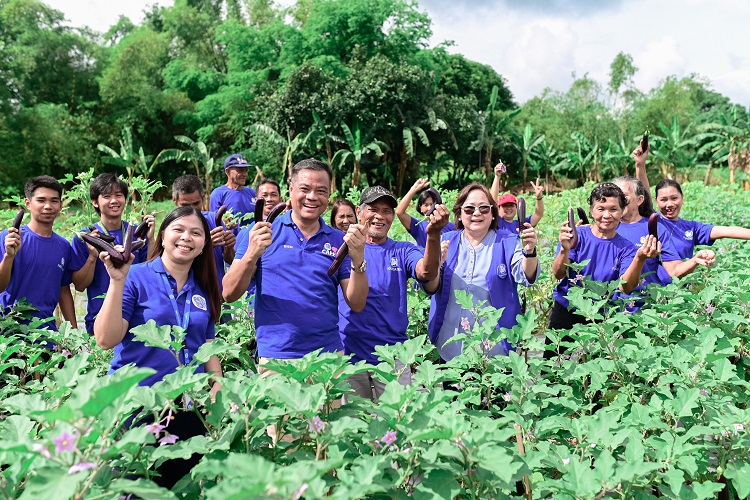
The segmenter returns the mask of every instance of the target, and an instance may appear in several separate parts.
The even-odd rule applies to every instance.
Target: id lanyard
[[[167,273],[161,274],[165,290],[169,298],[174,311],[175,316],[176,326],[180,326],[186,332],[185,341],[187,343],[187,332],[189,324],[190,314],[190,308],[192,301],[193,290],[190,287],[186,300],[182,317],[180,316],[177,302],[166,274]],[[182,350],[183,364],[187,365],[190,361],[190,353],[186,345]]]

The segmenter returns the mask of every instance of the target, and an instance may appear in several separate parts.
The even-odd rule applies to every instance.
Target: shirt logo
[[[283,247],[286,248],[290,248],[290,249],[294,247],[292,245],[284,244]]]
[[[684,238],[687,240],[692,240],[693,238],[693,231],[691,230],[686,230],[684,234]]]
[[[206,300],[203,296],[197,295],[193,295],[192,300],[193,305],[197,308],[202,310],[205,311],[207,310],[207,304]]]
[[[397,259],[394,257],[392,257],[391,260],[391,266],[393,267],[397,267],[398,263]]]
[[[497,276],[503,279],[506,278],[508,274],[507,272],[507,268],[505,264],[500,264],[497,268]]]
[[[390,265],[387,269],[388,271],[401,272],[402,272],[402,268],[398,266],[398,260],[397,258],[392,256],[390,261]]]
[[[641,236],[640,241],[640,245],[637,246],[641,246],[645,243],[646,237],[646,236]]]
[[[324,246],[324,248],[321,252],[326,255],[333,257],[334,257],[337,250],[337,248],[331,246],[330,242],[326,242]]]
[[[60,270],[64,272],[65,266],[65,257],[61,258],[61,261],[57,266]]]

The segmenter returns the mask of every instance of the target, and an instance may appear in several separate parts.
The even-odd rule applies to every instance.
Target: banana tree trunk
[[[354,162],[354,169],[352,177],[352,186],[357,187],[359,186],[360,182],[361,171],[360,166],[360,162],[356,160]]]
[[[397,192],[400,197],[402,194],[402,190],[405,173],[408,160],[408,155],[406,149],[403,144],[400,151],[399,162],[397,178]]]

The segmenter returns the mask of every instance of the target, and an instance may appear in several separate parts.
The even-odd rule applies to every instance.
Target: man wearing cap
[[[232,154],[226,158],[224,165],[224,169],[228,179],[226,184],[214,190],[210,196],[210,200],[209,211],[215,213],[222,205],[226,205],[235,215],[240,216],[253,213],[255,207],[256,191],[249,187],[245,187],[246,182],[250,165],[241,154]]]
[[[396,344],[407,340],[408,315],[407,308],[407,281],[410,277],[423,282],[430,281],[438,277],[440,268],[441,232],[449,220],[449,213],[445,205],[438,205],[428,220],[426,229],[427,237],[424,254],[412,243],[391,240],[387,235],[394,220],[398,200],[386,189],[379,186],[364,189],[356,212],[360,223],[365,225],[366,239],[364,257],[368,265],[367,269],[369,289],[365,306],[361,312],[353,312],[340,293],[339,300],[339,330],[345,353],[353,355],[352,363],[363,360],[372,365],[378,365],[380,361],[375,353],[375,346]],[[349,376],[348,381],[357,395],[376,401],[384,391],[385,383],[373,378],[373,372],[368,371]],[[410,367],[398,363],[400,382],[405,385],[411,383]]]

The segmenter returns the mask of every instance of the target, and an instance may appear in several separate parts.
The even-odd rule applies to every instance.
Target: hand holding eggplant
[[[570,245],[569,249],[573,249],[577,246],[578,240],[578,234],[576,226],[575,215],[572,207],[569,207],[568,212],[568,226],[571,230]]]
[[[522,242],[523,247],[523,251],[527,253],[532,253],[535,251],[538,241],[538,236],[535,228],[529,223],[525,223],[525,227],[520,231],[520,235]]]
[[[213,247],[222,246],[224,245],[225,238],[224,235],[225,231],[222,225],[218,225],[218,226],[211,230],[209,234]]]
[[[344,241],[337,251],[332,262],[327,271],[328,276],[332,276],[336,274],[347,256],[350,252],[349,241],[354,240],[357,245],[360,235],[362,239],[360,248],[355,255],[352,255],[352,262],[362,262],[364,259],[364,245],[366,241],[366,234],[365,230],[366,226],[372,222],[374,216],[366,221],[364,225],[360,224],[351,224],[347,232],[344,237]]]
[[[572,244],[575,237],[577,243],[577,234],[575,231],[575,227],[570,228],[569,221],[566,221],[562,223],[561,228],[559,235],[559,241],[563,250],[568,251],[573,248]]]
[[[248,237],[249,238],[247,251],[243,257],[244,260],[248,260],[256,261],[261,257],[264,252],[272,243],[272,237],[271,224],[267,222],[258,222],[253,226],[249,232]]]
[[[6,256],[13,257],[17,254],[21,247],[22,243],[21,235],[20,231],[22,230],[12,227],[8,229],[4,244]]]
[[[429,234],[440,234],[449,221],[450,213],[445,205],[433,205],[434,210],[427,218],[428,224],[425,230]]]
[[[643,243],[636,253],[636,257],[644,260],[657,257],[661,252],[661,244],[653,235],[648,235]]]

